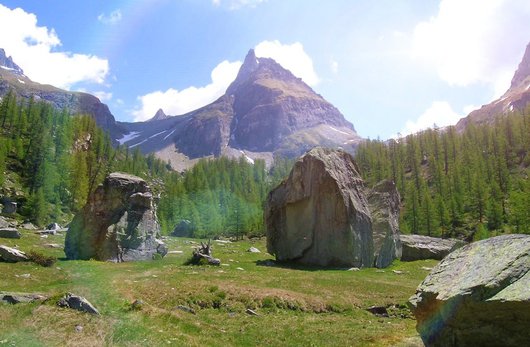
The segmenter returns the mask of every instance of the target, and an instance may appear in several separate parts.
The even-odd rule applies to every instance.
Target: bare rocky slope
[[[502,97],[488,104],[482,106],[480,109],[472,111],[467,117],[461,119],[455,127],[459,130],[463,130],[469,123],[478,124],[492,124],[498,116],[511,112],[524,110],[530,102],[530,42],[527,46],[521,62],[512,79],[510,88],[505,93]]]
[[[311,89],[308,85],[270,58],[257,58],[253,50],[250,50],[235,80],[228,88],[225,94],[210,104],[184,115],[169,117],[155,117],[148,122],[134,123],[119,123],[128,130],[128,134],[117,140],[132,147],[139,146],[143,153],[155,152],[158,157],[170,161],[173,167],[179,170],[184,169],[200,158],[225,155],[232,157],[246,156],[249,161],[260,158],[270,162],[275,154],[291,157],[296,157],[316,146],[341,147],[350,152],[361,139],[353,127],[335,107]]]

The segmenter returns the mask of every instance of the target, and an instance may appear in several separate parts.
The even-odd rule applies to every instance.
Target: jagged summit
[[[164,113],[163,109],[160,108],[152,118],[148,120],[148,122],[153,121],[161,120],[169,118],[169,116],[168,116]]]
[[[22,69],[16,64],[14,62],[11,56],[7,57],[5,50],[2,48],[0,48],[0,68],[11,71],[12,73],[17,75],[24,76],[24,73]]]
[[[525,84],[525,89],[530,83],[530,42],[526,48],[523,58],[519,65],[517,70],[512,78],[511,85],[510,89],[516,88],[522,85],[520,84]]]
[[[247,54],[236,78],[227,89],[226,94],[210,104],[184,115],[140,124],[124,123],[132,135],[123,142],[131,146],[139,146],[144,153],[155,152],[160,158],[171,161],[173,167],[176,163],[208,156],[226,155],[238,157],[242,155],[251,159],[264,158],[271,160],[274,155],[293,157],[298,156],[315,146],[338,147],[352,151],[361,138],[357,134],[354,128],[335,107],[314,91],[309,86],[271,58],[258,58],[252,48]]]

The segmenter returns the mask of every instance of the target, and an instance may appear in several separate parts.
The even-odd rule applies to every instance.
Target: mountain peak
[[[511,82],[511,89],[519,87],[526,80],[530,81],[530,42],[526,48],[524,56],[515,73]]]
[[[147,121],[154,121],[161,120],[169,118],[164,112],[162,108],[160,108],[152,118]]]
[[[14,74],[23,76],[24,74],[23,70],[16,64],[14,63],[12,58],[11,56],[7,57],[7,56],[4,49],[0,47],[0,68],[5,69],[3,70],[8,70],[14,73]]]

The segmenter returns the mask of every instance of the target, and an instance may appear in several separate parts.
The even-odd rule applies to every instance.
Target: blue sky
[[[530,39],[530,1],[524,0],[378,0],[326,0],[209,0],[61,1],[10,1],[0,0],[0,45],[24,70],[31,79],[73,90],[82,90],[96,94],[107,104],[118,120],[127,121],[148,119],[161,107],[170,115],[183,113],[212,101],[224,91],[250,48],[256,48],[257,55],[273,57],[304,80],[341,111],[363,137],[385,139],[399,132],[405,133],[433,125],[454,124],[458,118],[501,95],[505,91]]]

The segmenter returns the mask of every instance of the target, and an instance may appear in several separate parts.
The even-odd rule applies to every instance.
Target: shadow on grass
[[[255,262],[257,266],[272,267],[287,269],[306,271],[313,271],[348,270],[350,267],[340,267],[326,266],[328,267],[322,266],[301,264],[291,261],[276,261],[272,259],[267,259],[265,260],[258,260]]]

